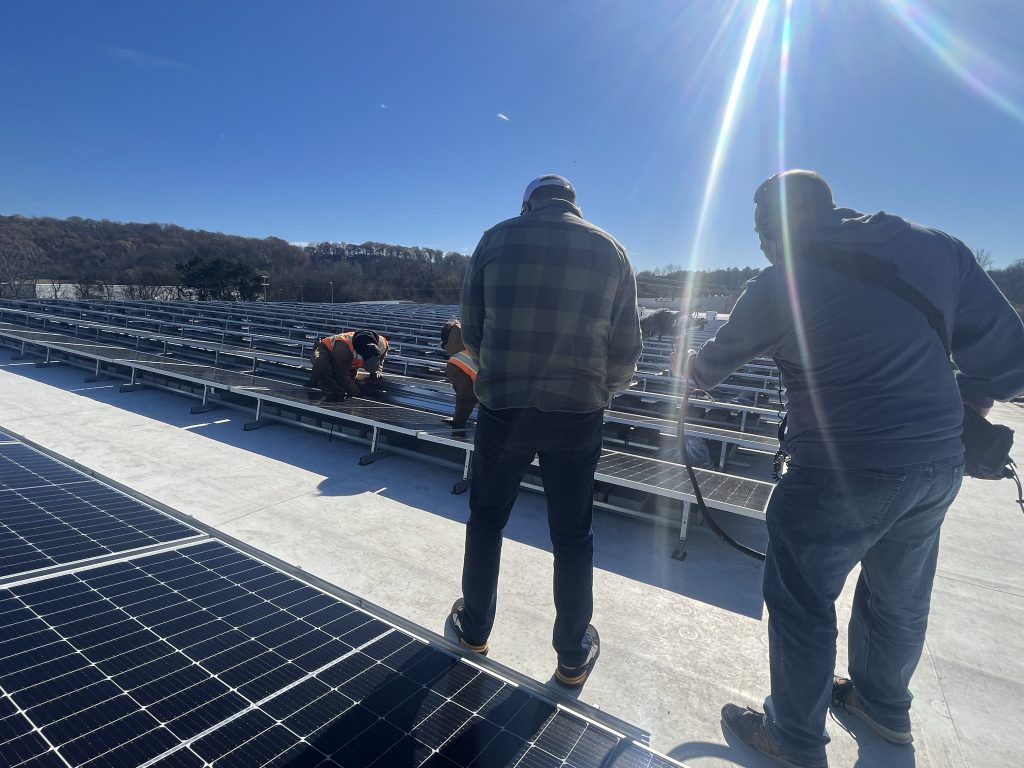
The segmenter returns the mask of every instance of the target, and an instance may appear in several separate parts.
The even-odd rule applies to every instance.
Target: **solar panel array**
[[[40,559],[8,560],[8,539],[0,547],[9,586],[0,589],[0,765],[25,767],[214,766],[430,766],[437,768],[472,766],[661,768],[677,764],[616,733],[331,594],[218,541],[196,537],[196,530],[20,443],[0,441],[0,524],[5,532],[54,564],[72,563],[54,574],[34,575]],[[132,552],[111,562],[81,563],[101,549],[108,553],[160,540],[173,542],[162,552]],[[34,517],[22,511],[21,502],[32,504]]]
[[[198,531],[96,480],[21,443],[0,443],[0,577],[86,560],[200,535]]]

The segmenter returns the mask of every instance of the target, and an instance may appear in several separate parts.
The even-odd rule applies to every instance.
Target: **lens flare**
[[[793,319],[794,330],[804,372],[808,378],[807,387],[811,405],[818,423],[827,436],[829,430],[827,416],[818,396],[814,376],[810,348],[807,342],[798,289],[794,274],[792,243],[786,185],[780,184],[781,245],[782,257],[788,297]],[[778,95],[777,159],[779,172],[787,170],[786,153],[789,69],[792,40],[793,0],[786,0],[782,27],[779,62]],[[831,453],[830,442],[826,440],[826,445]]]
[[[1019,122],[1024,124],[1024,109],[999,90],[994,81],[1008,80],[1010,76],[1003,66],[970,43],[963,35],[959,35],[923,2],[911,0],[882,0],[883,6],[921,43],[930,51],[945,69],[992,104]]]
[[[730,145],[734,123],[750,67],[751,60],[758,41],[761,36],[770,0],[758,0],[746,34],[740,58],[731,85],[709,169],[690,256],[691,273],[699,262],[699,250],[703,240],[704,232],[711,204],[717,185],[722,164]]]
[[[722,163],[730,146],[734,123],[749,71],[752,57],[763,31],[770,0],[758,0],[750,21],[729,92],[710,165],[689,258],[688,274],[681,301],[681,309],[689,314],[692,297],[697,289],[697,267],[700,262],[700,248],[703,244],[704,232],[711,204],[717,185]]]

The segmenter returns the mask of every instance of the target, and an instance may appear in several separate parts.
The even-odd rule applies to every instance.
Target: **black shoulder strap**
[[[922,293],[897,275],[895,265],[876,256],[860,251],[849,251],[813,245],[809,245],[801,250],[799,258],[812,262],[841,274],[884,289],[900,298],[922,313],[929,324],[936,332],[947,357],[951,354],[945,322],[941,311]],[[781,420],[778,432],[780,450],[775,457],[777,467],[781,456],[785,455],[785,434],[788,416]]]
[[[802,252],[800,257],[844,275],[884,289],[900,298],[922,313],[939,338],[947,357],[951,354],[946,326],[942,313],[923,293],[897,275],[895,265],[874,255],[859,251],[848,251],[831,248],[822,249],[811,246]]]

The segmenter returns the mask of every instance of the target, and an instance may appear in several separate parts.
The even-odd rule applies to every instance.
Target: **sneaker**
[[[464,648],[484,656],[487,655],[489,648],[487,642],[480,644],[474,644],[469,642],[464,638],[462,629],[463,621],[463,616],[465,609],[465,602],[464,598],[459,598],[453,605],[447,620],[448,624],[458,638],[460,647]]]
[[[782,747],[765,729],[765,719],[762,713],[750,708],[742,708],[733,704],[726,704],[721,711],[723,729],[750,748],[774,761],[785,768],[827,768],[827,762],[813,765],[797,761],[785,753]]]
[[[880,724],[869,715],[859,699],[853,681],[844,677],[834,676],[831,704],[832,708],[848,712],[864,722],[878,735],[890,743],[903,745],[913,743],[913,737],[910,730],[900,731],[894,730]]]
[[[589,677],[600,655],[600,640],[598,632],[592,625],[588,625],[585,637],[589,639],[589,647],[588,654],[584,663],[580,665],[571,667],[559,662],[556,669],[555,676],[558,682],[567,687],[581,687]]]

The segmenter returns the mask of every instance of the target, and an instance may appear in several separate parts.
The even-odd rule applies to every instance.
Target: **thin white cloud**
[[[146,54],[132,49],[124,48],[110,48],[109,51],[112,56],[125,60],[137,66],[150,67],[159,67],[181,69],[192,69],[191,65],[167,58]]]
[[[510,121],[510,118],[506,115],[502,113],[497,113],[497,117],[502,120],[505,121]]]
[[[380,103],[380,108],[386,110],[388,109],[388,105],[384,104],[385,103]]]

